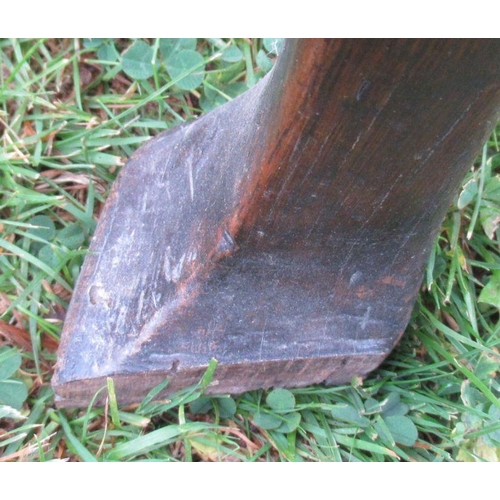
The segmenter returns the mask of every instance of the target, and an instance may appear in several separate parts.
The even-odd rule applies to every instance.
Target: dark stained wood
[[[195,121],[158,136],[135,153],[115,184],[86,260],[65,323],[54,386],[60,406],[85,405],[110,375],[114,378],[120,402],[139,401],[149,389],[169,375],[171,391],[196,383],[213,357],[220,362],[208,392],[238,392],[258,388],[302,386],[313,383],[342,383],[373,370],[391,351],[407,325],[428,255],[448,206],[468,168],[500,116],[500,42],[495,40],[307,40],[289,40],[272,73],[243,96]]]

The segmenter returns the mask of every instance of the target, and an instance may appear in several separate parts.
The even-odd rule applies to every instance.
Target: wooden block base
[[[65,323],[54,384],[59,406],[86,405],[109,376],[114,377],[120,403],[137,402],[168,375],[172,391],[197,382],[213,357],[220,362],[208,392],[239,392],[257,388],[301,386],[317,382],[342,383],[372,370],[390,353],[407,324],[426,262],[444,216],[463,176],[500,115],[500,42],[496,40],[289,40],[272,73],[242,96],[199,119],[158,136],[139,149],[124,168],[111,193],[80,276]]]

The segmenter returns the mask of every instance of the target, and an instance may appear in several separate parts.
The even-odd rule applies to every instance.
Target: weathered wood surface
[[[151,387],[170,376],[169,391],[197,382],[212,357],[220,362],[208,392],[237,392],[257,388],[346,382],[375,368],[394,347],[407,324],[428,254],[446,211],[462,179],[500,115],[500,42],[485,40],[316,40],[289,40],[272,73],[243,96],[197,120],[160,135],[134,153],[113,188],[80,277],[65,324],[54,385],[59,405],[85,405],[111,375],[122,403],[140,400]]]

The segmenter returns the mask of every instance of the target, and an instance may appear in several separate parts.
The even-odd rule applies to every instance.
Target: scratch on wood
[[[165,183],[166,193],[169,201],[173,200],[172,199],[170,189],[170,183],[168,179]]]
[[[356,101],[360,101],[370,88],[372,84],[369,80],[363,80],[356,94]]]
[[[262,360],[263,358],[263,347],[265,339],[266,333],[267,322],[267,318],[266,318],[261,334],[261,340],[259,350],[259,360]]]
[[[188,162],[188,171],[189,179],[190,193],[191,201],[194,201],[194,186],[193,173],[192,162],[191,157]]]
[[[470,105],[465,109],[442,137],[434,144],[432,148],[421,163],[415,168],[414,174],[420,171],[426,164],[432,156],[436,150],[455,129],[464,119],[464,118],[471,108],[480,97],[482,93],[479,93]]]
[[[373,307],[369,306],[366,311],[366,313],[362,316],[361,321],[361,325],[360,323],[361,330],[365,330],[367,326],[370,321],[370,316],[372,308]]]
[[[224,255],[229,255],[238,248],[233,238],[228,230],[224,229],[221,237],[218,243],[217,248],[217,254]]]
[[[140,294],[139,300],[137,308],[136,318],[137,322],[140,322],[141,317],[143,308],[144,306],[144,297],[145,293],[143,289]]]
[[[349,287],[355,286],[357,284],[362,280],[362,272],[358,271],[357,271],[353,273],[349,281]]]
[[[147,209],[147,196],[144,196],[142,200],[142,212],[145,213],[146,213]]]
[[[174,257],[170,246],[168,246],[165,253],[164,262],[164,274],[167,282],[177,283],[181,277],[184,263],[186,257],[186,253],[183,253],[181,257],[177,261]]]
[[[154,307],[156,308],[158,307],[157,302],[157,301],[160,296],[160,294],[154,293],[152,295],[152,299]]]

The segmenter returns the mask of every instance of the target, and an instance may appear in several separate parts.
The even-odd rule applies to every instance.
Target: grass
[[[0,298],[0,408],[0,461],[96,460],[243,461],[491,461],[500,459],[499,343],[500,265],[497,227],[500,220],[500,196],[498,126],[464,181],[464,185],[446,217],[423,280],[422,289],[403,340],[384,364],[366,379],[341,387],[314,386],[295,390],[253,391],[236,397],[224,396],[209,398],[202,394],[211,373],[197,385],[173,395],[169,401],[154,402],[154,392],[138,406],[119,408],[111,380],[108,385],[108,406],[69,411],[56,410],[50,383],[62,321],[90,239],[110,187],[124,161],[149,137],[225,102],[258,81],[274,64],[276,40],[208,39],[168,41],[148,39],[145,59],[132,40],[4,39],[0,43]],[[197,70],[186,79],[186,68],[190,64]],[[195,46],[201,57],[192,56]]]

